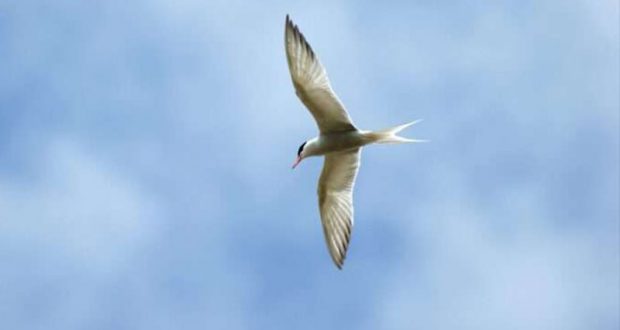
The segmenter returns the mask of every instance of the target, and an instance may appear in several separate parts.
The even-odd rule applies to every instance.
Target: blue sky
[[[619,321],[620,232],[619,219],[620,126],[619,10],[617,1],[407,2],[361,4],[357,2],[309,1],[288,4],[284,1],[0,1],[0,329],[22,329],[618,329]],[[300,143],[316,134],[314,122],[295,96],[288,74],[283,44],[284,17],[288,13],[301,28],[327,68],[334,87],[358,126],[367,129],[388,127],[422,117],[426,120],[403,135],[433,140],[429,144],[367,147],[355,192],[356,222],[349,254],[343,272],[334,267],[325,248],[317,210],[316,183],[322,161],[310,158],[294,171],[289,168]]]

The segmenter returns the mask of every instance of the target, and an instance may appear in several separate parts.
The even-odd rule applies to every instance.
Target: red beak
[[[292,166],[292,170],[293,169],[302,161],[302,158],[299,156],[298,155]]]

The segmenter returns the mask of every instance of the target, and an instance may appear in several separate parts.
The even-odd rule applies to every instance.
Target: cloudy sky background
[[[308,1],[291,5],[284,1],[0,1],[0,311],[0,329],[617,329],[619,324],[620,229],[619,222],[620,123],[619,12],[618,1],[600,0],[434,3],[409,1],[360,5],[356,2]],[[299,144],[317,133],[313,121],[293,93],[283,49],[284,16],[288,13],[298,23],[327,68],[334,87],[360,128],[383,128],[420,118],[426,119],[403,135],[433,140],[430,144],[367,147],[356,189],[356,225],[344,271],[335,269],[325,249],[317,210],[316,183],[322,161],[310,158],[294,171],[289,168]]]

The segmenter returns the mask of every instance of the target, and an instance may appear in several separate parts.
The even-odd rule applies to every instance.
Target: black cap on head
[[[298,151],[297,155],[300,156],[301,153],[305,145],[306,145],[307,141],[306,141],[302,143],[299,148]]]

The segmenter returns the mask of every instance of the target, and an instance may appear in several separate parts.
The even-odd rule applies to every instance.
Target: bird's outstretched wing
[[[354,222],[353,217],[354,211],[352,197],[353,189],[360,163],[361,148],[358,149],[335,153],[326,154],[318,186],[318,192],[320,212],[326,243],[330,254],[335,264],[339,269],[343,265],[350,239],[351,232]]]
[[[291,21],[287,15],[286,19],[285,36],[285,46],[289,68],[296,93],[315,119],[321,133],[327,133],[348,131],[356,129],[346,110],[332,89],[325,69],[321,64],[318,58],[296,25]]]

